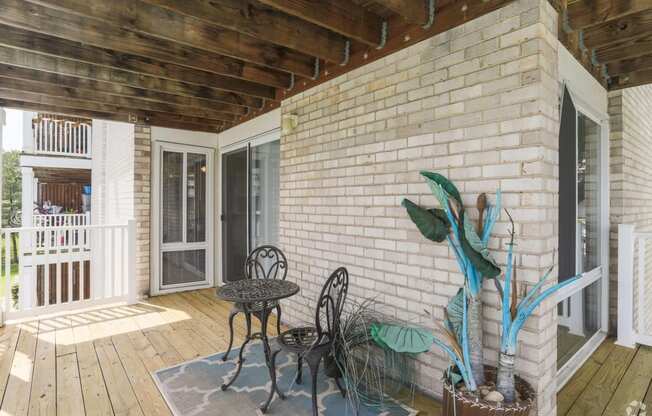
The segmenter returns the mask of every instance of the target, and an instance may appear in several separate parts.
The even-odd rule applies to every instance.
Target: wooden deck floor
[[[230,305],[216,300],[211,289],[158,297],[137,305],[113,307],[27,322],[0,329],[0,416],[51,415],[73,416],[82,415],[172,415],[150,376],[152,371],[198,357],[225,350],[228,340],[226,320]],[[612,341],[606,341],[578,372],[558,395],[558,414],[576,416],[594,415],[623,416],[632,401],[644,402],[652,410],[652,348],[643,347],[633,350],[615,346]],[[418,394],[413,405],[425,416],[440,416],[439,403]],[[236,342],[241,342],[244,332],[244,321],[240,316],[236,321]]]
[[[646,406],[648,415],[652,412],[652,347],[640,347],[636,349],[629,349],[614,345],[613,340],[606,340],[587,361],[558,394],[558,416],[628,416],[645,415],[645,411],[640,411],[640,405],[636,406],[633,402],[642,403]]]
[[[227,317],[230,305],[216,300],[212,289],[158,297],[134,306],[121,306],[77,313],[55,318],[32,321],[0,329],[0,390],[2,397],[0,416],[49,415],[75,416],[80,415],[154,415],[161,416],[172,415],[149,374],[153,371],[201,356],[225,350],[228,343]],[[439,416],[439,404],[420,395],[416,400],[416,405],[426,416]],[[239,316],[236,320],[236,341],[241,342],[244,335],[244,320]],[[275,329],[275,322],[270,322],[271,327]]]

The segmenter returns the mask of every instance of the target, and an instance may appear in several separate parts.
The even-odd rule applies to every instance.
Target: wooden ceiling
[[[0,106],[203,131],[221,131],[279,106],[281,100],[414,43],[450,29],[505,5],[512,0],[108,0],[0,0]],[[569,4],[559,3],[558,9],[564,12],[562,39],[590,71],[606,86],[616,88],[652,81],[652,0],[569,0]]]
[[[570,0],[558,3],[561,15],[559,35],[561,40],[592,75],[608,89],[619,89],[652,83],[652,0]]]
[[[282,99],[411,44],[449,29],[507,4],[508,0],[129,0],[0,0],[0,106],[195,130],[220,131],[277,107]]]

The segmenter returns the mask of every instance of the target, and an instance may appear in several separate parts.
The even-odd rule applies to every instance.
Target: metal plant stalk
[[[513,252],[514,246],[514,224],[510,214],[506,211],[512,225],[511,238],[508,249],[507,265],[504,279],[504,283],[496,282],[502,301],[502,326],[501,341],[497,377],[497,389],[503,396],[506,402],[510,403],[516,401],[515,378],[515,359],[518,335],[527,320],[538,306],[547,298],[563,287],[574,282],[578,276],[553,285],[544,290],[544,285],[551,275],[553,268],[551,266],[538,283],[518,302],[518,289],[516,276],[513,264],[514,260]]]
[[[419,206],[408,199],[403,199],[403,204],[412,220],[423,235],[428,239],[438,242],[446,240],[454,253],[461,271],[465,278],[464,286],[452,300],[446,309],[446,320],[443,329],[448,343],[436,339],[435,343],[449,355],[459,370],[468,389],[474,391],[484,383],[483,338],[481,288],[484,278],[495,279],[501,272],[491,256],[487,247],[488,241],[496,221],[500,215],[500,192],[497,193],[495,205],[489,205],[485,197],[478,200],[478,208],[480,213],[477,231],[463,205],[459,191],[446,177],[433,172],[421,172],[433,194],[439,202],[440,208],[426,209]]]

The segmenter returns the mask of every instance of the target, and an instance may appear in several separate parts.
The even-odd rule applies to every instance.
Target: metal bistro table
[[[232,379],[227,383],[221,386],[222,391],[228,389],[235,381],[239,375],[244,361],[243,355],[245,347],[252,339],[261,339],[263,343],[265,358],[272,383],[269,396],[261,410],[266,412],[276,391],[281,399],[285,398],[277,387],[275,371],[271,362],[271,350],[267,334],[268,319],[272,309],[268,306],[276,301],[295,295],[300,289],[297,284],[283,280],[267,279],[245,279],[228,283],[217,289],[217,297],[223,300],[241,304],[247,321],[247,336],[240,349],[238,367]],[[251,334],[251,317],[252,313],[261,321],[261,332]]]

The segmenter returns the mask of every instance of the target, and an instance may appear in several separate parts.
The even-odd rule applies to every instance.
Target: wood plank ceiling
[[[512,0],[102,0],[0,0],[0,106],[196,130],[221,131],[279,106],[281,100],[414,43],[450,29],[505,5]],[[652,81],[652,0],[579,0],[559,7],[564,11],[563,40],[593,74],[607,86],[617,88]]]
[[[277,107],[284,98],[399,49],[468,21],[507,4],[508,0],[261,0],[0,0],[0,106],[27,109],[36,111],[141,123],[195,130],[220,131]]]
[[[562,42],[594,77],[609,90],[619,89],[652,83],[652,0],[568,0],[566,5],[564,0],[559,5],[561,17],[560,22],[559,37]]]

